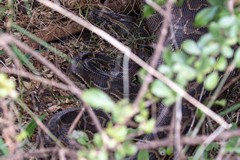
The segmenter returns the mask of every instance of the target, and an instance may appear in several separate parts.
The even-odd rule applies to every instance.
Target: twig
[[[59,157],[60,160],[66,160],[66,151],[61,149],[61,150],[58,151]]]
[[[225,85],[224,86],[219,93],[218,96],[223,95],[221,94],[225,91],[231,86],[235,83],[240,80],[240,75],[237,76],[232,79],[231,80],[230,82]]]
[[[224,127],[223,129],[220,125],[215,131],[204,140],[203,144],[200,145],[200,146],[196,152],[193,158],[194,159],[200,159],[200,158],[204,152],[205,148],[213,141],[215,141],[213,140],[217,138],[216,137],[224,131]]]
[[[136,144],[139,150],[148,149],[155,149],[161,147],[169,146],[173,146],[173,139],[168,138],[161,140],[148,141]],[[189,137],[181,137],[181,143],[182,145],[186,144],[191,145],[198,145],[203,143],[209,136],[207,135],[201,135],[203,136]],[[214,140],[214,141],[225,140],[226,140],[233,137],[239,137],[240,135],[240,130],[238,129],[234,130],[232,130],[223,132],[217,136]]]
[[[1,45],[6,52],[8,56],[13,58],[13,61],[17,68],[21,69],[22,67],[22,66],[19,60],[15,54],[13,54],[13,53],[8,45],[7,46],[5,42],[1,42],[0,40],[0,47]]]
[[[225,153],[226,143],[225,142],[221,142],[220,145],[220,149],[216,158],[216,160],[222,160]]]
[[[154,68],[156,68],[159,60],[160,57],[161,59],[161,55],[164,48],[164,42],[166,38],[168,31],[168,27],[171,16],[171,7],[173,2],[170,0],[169,0],[167,4],[166,5],[166,13],[164,17],[163,24],[160,30],[159,38],[155,49],[153,55],[150,59],[151,59],[150,66]],[[151,74],[149,73],[148,73],[144,80],[144,81],[136,98],[136,99],[133,104],[133,108],[137,110],[137,108],[140,102],[144,96],[146,92],[148,89],[149,84],[151,83],[153,79]],[[151,6],[158,6],[158,5],[154,3],[150,3]],[[159,6],[158,8],[160,8]]]
[[[11,74],[17,75],[23,77],[28,78],[35,81],[40,82],[46,85],[50,85],[67,91],[67,90],[71,91],[71,88],[70,88],[66,85],[62,83],[57,82],[53,80],[49,80],[45,78],[38,76],[35,75],[28,72],[22,70],[18,70],[14,68],[2,68],[1,67],[0,72]]]
[[[236,0],[230,0],[228,1],[227,2],[227,6],[229,11],[233,16],[234,14],[234,4]]]
[[[82,108],[79,112],[78,114],[72,123],[69,129],[68,134],[68,135],[71,134],[74,129],[82,116],[85,110],[85,108]]]
[[[174,145],[176,149],[175,154],[174,152],[175,157],[179,157],[180,154],[182,149],[181,142],[181,130],[182,114],[182,99],[183,98],[179,97],[177,98],[177,102],[175,106],[175,120],[174,118],[175,122],[175,127],[174,131],[175,129],[174,135],[175,145]]]
[[[4,138],[5,142],[9,149],[10,154],[14,153],[18,145],[14,138],[17,135],[16,130],[17,129],[15,125],[14,126],[15,118],[12,110],[9,110],[8,104],[13,102],[9,102],[9,100],[4,100],[3,98],[0,102],[0,104],[3,114],[3,119],[5,123],[4,127],[2,131],[2,137]]]
[[[29,157],[36,157],[34,158],[38,157],[39,158],[46,157],[46,156],[51,154],[52,155],[56,155],[56,154],[59,150],[59,148],[58,147],[55,147],[51,148],[43,148],[36,150],[32,152],[27,152],[27,153],[22,151],[18,152],[17,152],[14,154],[10,156],[6,157],[1,157],[1,160],[10,160],[8,159],[14,160],[25,159],[23,158],[29,159]],[[72,158],[77,159],[77,155],[75,151],[67,149],[62,149],[60,150],[64,150],[65,154],[66,155]]]

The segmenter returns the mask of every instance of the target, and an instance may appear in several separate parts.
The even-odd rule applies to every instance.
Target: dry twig
[[[174,140],[169,138],[167,138],[162,140],[156,141],[158,140],[152,141],[148,141],[137,144],[138,149],[142,150],[145,149],[155,149],[161,147],[169,146],[173,146],[174,144]],[[181,144],[184,145],[184,144],[191,145],[197,145],[202,144],[207,138],[208,140],[209,135],[200,135],[202,136],[190,137],[181,137]],[[239,137],[240,135],[240,130],[239,129],[235,130],[225,131],[218,135],[214,140],[214,141],[227,140],[232,137]]]

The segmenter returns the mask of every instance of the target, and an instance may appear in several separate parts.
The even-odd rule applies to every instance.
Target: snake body
[[[89,21],[110,34],[112,36],[119,40],[121,42],[128,46],[132,49],[134,53],[138,55],[141,59],[146,60],[148,59],[151,53],[150,43],[149,38],[149,32],[146,26],[143,21],[140,25],[137,21],[137,17],[115,13],[115,12],[106,11],[92,10],[89,15]],[[123,54],[119,53],[118,51],[118,56]]]
[[[126,97],[124,96],[123,87],[123,78],[122,80],[123,74],[122,64],[121,60],[116,59],[106,54],[100,52],[96,53],[88,52],[80,52],[78,56],[77,54],[73,59],[71,66],[71,72],[79,78],[88,88],[92,87],[96,87],[101,89],[110,95],[112,98],[117,100]],[[130,91],[128,95],[130,99],[134,99],[134,98],[137,93],[139,89],[139,84],[138,82],[134,80],[134,76],[130,76],[129,83],[130,81],[129,88]],[[130,63],[129,74],[130,75],[134,75],[139,68],[139,66],[134,63]]]
[[[167,38],[165,42],[165,45],[170,45],[175,48],[180,48],[180,45],[184,40],[189,39],[198,40],[201,35],[205,33],[206,33],[206,28],[200,28],[194,27],[194,19],[197,13],[202,9],[208,6],[208,4],[206,0],[185,0],[183,4],[180,6],[176,6],[176,5],[172,7],[171,21],[168,30],[168,34]],[[147,19],[146,23],[148,28],[152,35],[159,36],[159,29],[162,23],[163,19],[163,18],[160,14],[156,13]]]
[[[129,60],[129,64],[128,70],[122,68],[124,63],[122,54],[118,51],[111,53],[105,54],[107,53],[92,51],[84,51],[74,56],[69,71],[84,83],[87,88],[91,87],[95,87],[99,88],[103,90],[110,95],[113,99],[118,100],[125,97],[129,97],[130,100],[133,100],[137,93],[139,89],[140,84],[137,80],[136,71],[140,70],[140,66],[135,63],[131,60]],[[96,10],[92,10],[89,14],[89,19],[90,21],[109,33],[120,41],[134,49],[134,52],[142,59],[146,61],[149,57],[151,53],[151,49],[149,45],[149,41],[146,39],[150,36],[148,32],[144,25],[138,26],[136,22],[136,18],[131,16],[110,12]],[[124,93],[123,90],[124,83],[123,82],[123,76],[126,72],[128,73],[129,89],[129,93]]]
[[[122,66],[123,64],[122,57],[108,55],[101,52],[91,52],[81,52],[73,58],[69,71],[79,78],[87,87],[97,87],[103,90],[116,99],[120,99],[124,97],[123,88],[123,77]],[[105,30],[109,30],[111,35],[118,38],[121,42],[127,39],[126,44],[131,46],[135,52],[143,59],[146,61],[149,57],[149,53],[150,51],[148,42],[140,40],[134,41],[136,36],[143,36],[147,37],[146,31],[141,27],[138,26],[133,18],[129,16],[119,14],[107,13],[109,12],[102,13],[103,17],[110,17],[109,21],[110,25],[104,20],[100,21],[95,17],[102,15],[98,11],[90,13],[93,18],[93,21],[102,26],[104,26]],[[207,30],[203,29],[196,29],[193,25],[194,17],[198,11],[207,6],[206,0],[185,0],[182,6],[174,6],[172,10],[172,15],[171,24],[169,28],[169,34],[165,44],[174,46],[172,48],[178,48],[182,41],[188,38],[196,40]],[[53,115],[53,116],[49,121],[47,125],[49,129],[67,145],[69,144],[69,140],[65,137],[72,122],[81,108],[75,108],[73,109],[61,111]],[[141,67],[130,61],[129,68],[129,76],[130,99],[134,99],[139,89],[140,85],[139,83],[134,82],[136,72]],[[150,33],[157,36],[159,35],[159,26],[161,26],[162,18],[159,14],[155,14],[147,20],[147,27]],[[157,118],[157,127],[167,125],[170,123],[172,115],[172,110],[170,109],[163,113],[163,106],[159,103],[158,108],[160,111]],[[90,130],[93,134],[97,131],[92,128],[92,124],[90,120],[85,119],[90,117],[84,111],[84,115],[76,129],[86,131]],[[183,109],[183,123],[187,123],[186,121],[191,120],[191,116],[193,115],[191,107],[187,102],[183,101],[182,111]],[[103,112],[98,110],[93,110],[102,122],[102,127],[106,127],[106,122],[111,118]],[[193,85],[189,87],[189,93],[196,98],[201,94],[201,86],[196,87]],[[144,137],[143,140],[149,140],[154,139],[155,135],[154,133]],[[49,138],[46,138],[46,145],[53,144]],[[155,154],[150,154],[151,159],[157,159]],[[136,159],[136,155],[127,159],[131,160]],[[133,42],[128,40],[132,38]],[[204,99],[207,94],[202,98]]]
[[[72,123],[82,108],[80,107],[76,107],[71,109],[61,111],[57,113],[49,120],[47,125],[50,131],[52,131],[57,138],[63,143],[67,146],[71,146],[72,143],[70,141],[67,137],[69,129],[72,124]],[[83,115],[82,115],[80,120],[75,127],[76,130],[81,130],[87,133],[88,137],[91,139],[93,138],[93,134],[98,132],[97,131],[96,127],[88,113],[89,112],[83,112]],[[100,110],[94,110],[95,113],[98,118],[99,122],[101,123],[102,127],[106,127],[107,123],[110,119],[111,117],[107,114],[104,112]],[[50,137],[46,136],[44,136],[45,144],[48,146],[54,146],[55,144],[51,139]]]

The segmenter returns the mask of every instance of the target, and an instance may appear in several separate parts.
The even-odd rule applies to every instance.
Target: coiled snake
[[[109,55],[104,53],[87,51],[88,52],[81,52],[73,58],[69,71],[88,87],[97,87],[103,90],[116,100],[124,97],[123,88],[123,76],[122,67],[123,63],[121,54]],[[121,41],[127,40],[124,44],[131,46],[136,54],[146,61],[149,57],[151,53],[151,49],[149,49],[149,41],[140,39],[135,37],[149,37],[142,24],[140,27],[136,24],[135,19],[130,16],[120,14],[95,11],[90,13],[93,22],[108,31],[112,36],[116,37]],[[165,44],[171,44],[175,48],[179,48],[179,46],[184,39],[197,39],[206,31],[203,29],[197,29],[193,27],[193,21],[195,16],[198,11],[207,6],[206,0],[185,0],[181,7],[175,6],[172,9],[172,22],[169,28],[169,34]],[[54,135],[67,145],[70,145],[69,139],[65,137],[70,126],[77,114],[82,109],[79,107],[59,112],[53,115],[53,116],[48,122],[47,126]],[[140,86],[135,75],[137,71],[140,67],[131,61],[129,62],[129,86],[130,90],[129,95],[130,100],[134,99],[138,91]],[[162,17],[156,13],[146,21],[146,25],[149,31],[152,35],[157,35],[159,27],[162,22]],[[85,131],[90,131],[91,134],[96,132],[95,127],[92,123],[91,119],[85,111],[82,117],[76,128],[77,129]],[[100,120],[104,128],[107,122],[111,117],[102,111],[96,110],[94,111]],[[164,121],[158,121],[157,126],[168,125],[171,119],[171,109],[164,115],[159,114]],[[192,111],[188,103],[183,103],[183,115],[185,115],[187,120],[191,120]],[[190,88],[190,93],[197,98],[201,89],[197,88]],[[54,144],[47,135],[45,141],[48,146]],[[109,21],[98,19],[98,14]],[[134,159],[137,157],[132,157],[128,159]],[[144,139],[151,139],[149,136]],[[151,160],[157,157],[152,156]],[[163,107],[159,105],[159,110]]]

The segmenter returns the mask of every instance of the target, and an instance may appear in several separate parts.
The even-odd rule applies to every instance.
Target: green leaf
[[[12,45],[12,49],[20,61],[24,64],[33,72],[38,75],[39,75],[39,73],[32,63],[29,61],[29,59],[28,55],[25,55],[21,52],[22,51],[18,49],[16,45]]]
[[[97,152],[97,156],[91,159],[92,160],[97,160],[95,159],[102,160],[108,160],[108,156],[109,158],[108,153],[106,150],[103,149]]]
[[[0,136],[0,150],[4,156],[7,156],[9,154],[9,150],[7,146],[4,142],[2,138]]]
[[[221,7],[225,7],[225,1],[227,0],[208,0],[208,1],[211,5]]]
[[[168,48],[164,50],[163,55],[163,60],[165,63],[166,64],[169,66],[171,66],[172,62],[172,54],[176,54],[175,53],[171,53],[173,52]]]
[[[24,129],[17,135],[16,139],[17,141],[21,141],[28,137],[31,137],[32,136],[34,132],[37,127],[37,125],[35,121],[36,120],[32,120],[26,125],[25,125]],[[38,117],[41,121],[45,118],[45,115],[42,115]]]
[[[149,134],[150,133],[154,130],[155,126],[155,122],[156,123],[154,119],[151,119],[147,121],[140,124],[139,127],[140,130],[144,131],[144,132]]]
[[[224,45],[223,47],[222,45],[221,51],[222,55],[223,55],[227,58],[231,58],[233,55],[233,49],[230,47],[226,45]]]
[[[89,147],[90,142],[89,144],[89,139],[86,133],[82,131],[78,131],[74,130],[72,134],[71,133],[70,137],[76,139],[78,143],[84,146]]]
[[[5,53],[5,51],[4,50],[0,50],[0,55],[6,54]]]
[[[189,55],[184,54],[186,53],[181,52],[177,51],[179,52],[170,53],[172,54],[172,61],[178,63],[182,64],[186,64],[188,59]]]
[[[16,90],[15,91],[16,84],[14,80],[8,78],[6,74],[2,73],[0,73],[0,96],[1,98],[5,98],[5,97],[9,96],[13,98],[17,98],[18,94]]]
[[[220,40],[218,39],[223,40],[224,37],[222,35],[222,30],[217,22],[211,22],[209,26],[209,30],[212,35],[213,35],[215,39]]]
[[[144,81],[147,74],[147,71],[142,68],[138,71],[138,74],[137,74],[139,78],[139,81],[142,83]]]
[[[162,5],[166,3],[167,0],[155,0],[155,1],[158,5]]]
[[[203,73],[200,73],[198,74],[196,79],[198,83],[202,83],[203,82],[205,77]]]
[[[141,108],[140,113],[141,114],[136,115],[134,118],[135,121],[139,123],[143,123],[147,120],[149,116],[149,112],[144,108]]]
[[[218,55],[216,54],[220,51],[219,50],[220,47],[218,43],[211,43],[207,45],[203,48],[203,53],[202,51],[203,55],[207,56],[210,55]]]
[[[125,156],[131,156],[135,154],[136,154],[137,150],[137,147],[129,141],[124,142],[123,144],[119,144],[114,155],[115,160],[123,160]]]
[[[239,68],[240,68],[240,48],[239,46],[235,53],[234,58],[234,62],[236,63],[236,67]]]
[[[159,71],[170,78],[174,75],[173,74],[171,67],[167,65],[162,64],[162,65],[159,66],[158,71]]]
[[[114,155],[114,159],[116,160],[120,160],[125,158],[124,157],[126,156],[125,150],[122,145],[119,145],[116,150]]]
[[[224,40],[224,43],[227,45],[232,46],[230,45],[235,45],[237,43],[238,39],[237,38],[239,37],[226,37],[228,38]]]
[[[184,87],[186,86],[188,82],[187,78],[185,78],[186,72],[185,73],[181,74],[183,73],[178,73],[176,77],[175,81],[179,86]]]
[[[99,148],[103,146],[103,142],[100,134],[95,134],[93,140],[93,141],[95,145],[95,146]]]
[[[200,39],[198,41],[198,46],[201,48],[205,47],[210,41],[214,40],[214,36],[210,33],[208,33],[200,37]]]
[[[196,71],[194,69],[187,65],[181,64],[175,64],[173,67],[174,72],[178,74],[178,77],[179,75],[182,79],[183,77],[183,80],[193,80],[196,76]]]
[[[131,106],[129,105],[124,105],[122,106],[116,106],[114,110],[112,112],[112,118],[114,122],[119,123],[124,123],[127,117],[131,116],[132,115],[132,111],[133,111]]]
[[[173,147],[167,147],[166,152],[166,154],[170,156],[171,155],[173,155]]]
[[[115,107],[115,103],[114,102],[107,94],[100,90],[96,88],[90,88],[92,89],[85,90],[82,94],[82,96],[81,96],[85,103],[86,103],[92,107],[95,108],[103,109],[106,112],[111,112],[113,111]]]
[[[196,16],[194,24],[196,25],[194,26],[201,27],[206,26],[215,16],[217,12],[218,8],[216,7],[207,7],[209,8],[205,8],[200,11]]]
[[[239,137],[233,137],[229,139],[225,146],[225,151],[228,152],[233,153],[231,152],[235,150],[233,149],[237,146],[236,145],[239,141]]]
[[[147,118],[142,115],[136,115],[134,118],[135,121],[139,123],[141,123],[145,121],[146,119]]]
[[[195,65],[195,67],[199,73],[200,74],[204,74],[208,73],[212,70],[215,63],[215,58],[211,57],[201,57],[200,59],[196,61],[194,67]]]
[[[165,106],[169,106],[173,105],[176,101],[176,95],[172,95],[174,96],[168,97],[162,100],[162,102]]]
[[[213,103],[216,105],[222,106],[222,107],[226,106],[227,102],[227,100],[225,99],[220,99],[222,100],[217,100]]]
[[[197,45],[195,41],[191,40],[185,40],[182,45],[183,50],[188,53],[192,55],[198,55],[202,52],[201,51]]]
[[[146,150],[141,150],[138,154],[137,160],[149,160],[149,152]]]
[[[210,143],[206,148],[206,151],[210,151],[214,149],[219,149],[219,145],[217,143],[213,142],[214,143]]]
[[[134,118],[135,121],[139,123],[141,123],[147,120],[149,116],[149,110],[148,112],[145,108],[141,108],[140,113],[141,114],[136,115]]]
[[[121,142],[125,140],[128,132],[128,130],[126,126],[116,126],[112,127],[108,127],[106,130],[106,131],[110,136],[116,140],[116,141]]]
[[[230,27],[229,32],[230,39],[231,38],[237,39],[235,41],[237,42],[238,35],[240,28],[238,25],[239,24],[234,24],[234,25]],[[233,45],[232,43],[231,45]]]
[[[151,92],[156,96],[162,98],[166,97],[170,97],[174,95],[174,93],[170,88],[160,81],[159,80],[155,80],[152,84],[150,88]]]
[[[123,147],[126,154],[127,155],[134,155],[137,151],[137,147],[134,145],[128,142],[124,142],[126,143],[123,143]]]
[[[226,17],[222,17],[218,22],[219,26],[222,28],[228,28],[235,24],[236,22],[237,24],[236,20],[237,20],[235,16],[224,16]]]
[[[177,0],[179,1],[175,1],[175,5],[179,7],[183,7],[182,6],[185,0]]]
[[[226,68],[228,64],[227,59],[225,57],[221,56],[216,63],[216,64],[215,68],[220,71],[224,71]]]
[[[143,11],[144,15],[144,17],[149,18],[151,15],[152,17],[152,15],[155,11],[153,8],[148,5],[144,5]]]
[[[219,76],[217,72],[212,72],[212,73],[208,75],[205,81],[204,85],[207,90],[213,90],[217,85],[219,80]]]

